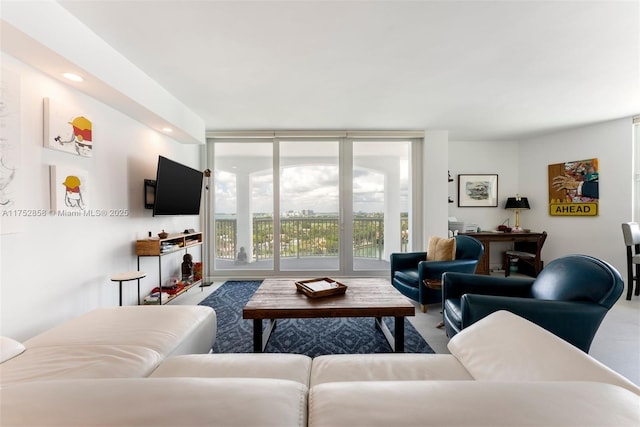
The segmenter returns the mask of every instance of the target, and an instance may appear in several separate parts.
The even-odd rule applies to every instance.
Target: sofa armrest
[[[540,300],[529,298],[521,298],[468,294],[464,294],[461,299],[462,327],[465,328],[494,312],[504,310],[514,313],[540,326],[586,352],[587,352],[602,320],[607,313],[607,309],[598,305],[579,302]]]
[[[592,381],[620,386],[640,396],[640,387],[587,354],[539,326],[517,315],[507,311],[497,311],[455,335],[447,344],[449,350],[477,381],[521,382],[544,381]]]
[[[463,295],[468,293],[489,295],[500,295],[518,297],[524,297],[530,295],[530,289],[535,279],[533,278],[508,278],[452,272],[447,272],[443,274],[443,296],[444,300],[453,298],[458,299]]]

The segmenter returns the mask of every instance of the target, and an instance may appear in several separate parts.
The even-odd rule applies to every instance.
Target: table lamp
[[[509,197],[506,202],[505,209],[514,209],[516,217],[515,222],[515,226],[512,231],[517,232],[523,230],[520,226],[519,220],[519,216],[520,210],[525,209],[530,209],[530,206],[526,197],[522,197],[518,194],[516,194],[516,197]]]

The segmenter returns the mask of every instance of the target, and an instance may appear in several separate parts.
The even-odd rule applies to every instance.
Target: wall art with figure
[[[49,98],[44,98],[43,102],[44,110],[44,145],[45,147],[85,157],[93,157],[93,148],[92,123],[81,109],[72,105],[60,103],[60,104]]]
[[[50,165],[50,172],[51,196],[51,209],[57,216],[81,216],[85,212],[89,210],[90,202],[90,187],[88,173],[87,171],[73,167]]]
[[[597,216],[599,203],[599,171],[597,158],[588,159],[548,165],[549,187],[549,212],[551,216]]]

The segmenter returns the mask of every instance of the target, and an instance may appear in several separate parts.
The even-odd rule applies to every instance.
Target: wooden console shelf
[[[191,233],[187,234],[176,234],[170,235],[166,238],[151,238],[139,240],[136,241],[136,254],[139,256],[160,256],[183,249],[187,247],[202,244],[202,233]]]
[[[138,258],[138,270],[140,270],[140,257],[160,257],[181,251],[187,253],[187,249],[193,247],[202,245],[203,241],[203,235],[200,231],[196,233],[188,233],[172,234],[164,238],[152,238],[136,240],[136,254]],[[157,305],[166,304],[193,287],[200,284],[203,280],[198,280],[186,286],[177,293],[163,300],[161,295]],[[159,280],[158,288],[162,288],[162,262],[158,258],[158,282]]]

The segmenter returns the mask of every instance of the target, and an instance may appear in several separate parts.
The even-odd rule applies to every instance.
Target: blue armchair
[[[426,261],[426,252],[392,253],[390,257],[391,283],[404,295],[420,303],[422,312],[426,312],[426,304],[442,302],[442,290],[428,288],[424,283],[425,278],[437,281],[441,280],[442,274],[447,271],[452,271],[473,274],[480,259],[484,252],[484,247],[481,242],[472,237],[459,235],[455,237],[456,241],[456,249],[455,260],[449,261]]]
[[[584,351],[588,352],[593,339],[604,317],[623,292],[624,282],[619,272],[606,262],[590,256],[582,255],[569,255],[552,261],[541,271],[537,278],[510,278],[449,273],[443,274],[442,289],[444,301],[443,314],[447,336],[452,337],[463,329],[492,313],[499,310],[507,310],[537,324]]]

